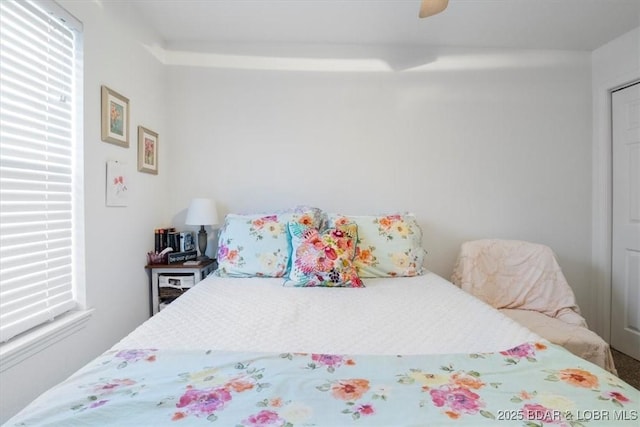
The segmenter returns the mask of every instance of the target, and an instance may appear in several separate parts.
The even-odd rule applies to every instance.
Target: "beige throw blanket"
[[[463,243],[451,280],[454,284],[492,306],[539,335],[557,344],[561,345],[571,352],[611,372],[616,374],[612,355],[608,344],[596,334],[588,329],[585,319],[581,315],[573,293],[562,272],[551,249],[546,246],[527,242],[511,240],[480,240]]]
[[[547,246],[515,240],[480,240],[464,243],[451,280],[455,284],[497,309],[520,309],[536,311],[561,320],[567,323],[586,327],[586,321],[581,315],[572,290],[568,284],[552,251]]]

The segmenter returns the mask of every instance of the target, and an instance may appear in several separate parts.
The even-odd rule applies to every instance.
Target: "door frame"
[[[612,198],[613,173],[612,162],[613,153],[612,128],[612,93],[617,90],[633,84],[640,82],[640,70],[613,77],[608,78],[597,87],[593,95],[592,188],[592,263],[591,298],[592,304],[589,308],[592,314],[590,327],[606,341],[610,343],[611,329],[612,260],[612,211],[613,207]]]

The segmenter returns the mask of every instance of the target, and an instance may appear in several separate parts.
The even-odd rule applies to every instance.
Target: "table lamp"
[[[205,260],[209,259],[205,253],[207,246],[207,233],[204,227],[206,225],[214,225],[218,224],[218,218],[215,204],[211,199],[201,198],[195,198],[191,200],[187,213],[185,224],[190,225],[200,225],[200,229],[198,233],[198,246],[200,253],[199,260]]]

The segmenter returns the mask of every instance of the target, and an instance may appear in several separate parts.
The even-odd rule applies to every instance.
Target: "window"
[[[82,96],[81,47],[82,39],[81,24],[51,1],[2,1],[0,5],[0,342],[4,342],[26,331],[55,319],[67,312],[82,307],[83,266],[82,149],[80,140]]]

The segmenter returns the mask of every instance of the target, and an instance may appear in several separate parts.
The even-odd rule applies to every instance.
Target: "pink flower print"
[[[295,263],[297,268],[305,274],[310,274],[316,269],[316,265],[318,257],[318,254],[314,247],[303,243],[296,251],[296,259]]]
[[[109,393],[118,388],[125,386],[135,385],[136,381],[129,379],[113,379],[112,381],[95,387],[95,391],[98,392]]]
[[[500,352],[501,355],[523,358],[535,357],[535,350],[533,346],[529,343],[525,343],[510,349]]]
[[[223,260],[228,256],[229,250],[228,246],[227,246],[223,244],[219,246],[218,251],[218,258],[219,260]]]
[[[359,406],[356,410],[360,415],[371,415],[375,413],[374,407],[370,404],[364,404]]]
[[[131,349],[127,350],[123,350],[117,353],[114,357],[123,359],[127,362],[132,363],[142,360],[152,362],[156,360],[155,354],[152,353],[156,351],[156,349]]]
[[[349,251],[349,257],[352,258],[354,253],[353,248],[353,240],[349,238],[344,238],[336,240],[336,243],[339,249],[343,251]]]
[[[108,402],[108,400],[102,400],[94,402],[88,407],[91,409],[97,408],[102,406]]]
[[[337,253],[334,248],[328,246],[324,248],[324,251],[327,257],[331,260],[333,260],[337,259]]]
[[[603,398],[617,401],[621,403],[626,403],[630,402],[630,399],[629,399],[625,396],[619,392],[615,391],[611,391],[603,393]]]
[[[189,386],[186,392],[180,397],[179,401],[176,405],[177,408],[185,408],[187,412],[199,416],[208,416],[217,410],[223,408],[226,403],[231,400],[231,394],[225,388],[195,389]]]
[[[333,267],[333,262],[331,258],[327,256],[319,256],[316,263],[315,270],[318,271],[325,272],[329,272]]]
[[[103,390],[112,390],[112,389],[120,387],[124,385],[133,385],[136,383],[134,380],[126,379],[123,380],[115,379],[114,378],[113,382],[107,383],[101,387],[99,387]]]
[[[343,357],[339,355],[321,354],[312,354],[311,359],[321,365],[332,367],[339,367],[343,361]]]
[[[332,238],[333,237],[337,239],[342,238],[344,237],[344,233],[342,230],[338,229],[335,229],[331,231]]]
[[[113,183],[114,186],[116,190],[116,193],[119,194],[125,191],[127,191],[127,186],[126,186],[124,181],[125,181],[123,176],[118,176],[114,178]]]
[[[303,243],[314,247],[320,251],[324,246],[324,242],[321,240],[320,235],[317,229],[308,229],[303,232],[302,240],[303,238]]]
[[[248,426],[260,427],[265,426],[282,426],[285,422],[276,412],[268,410],[263,410],[258,413],[250,416],[245,420],[243,420],[243,425]]]
[[[144,137],[144,163],[148,165],[153,165],[155,164],[154,157],[155,146],[154,141],[153,139]]]
[[[561,422],[555,411],[553,411],[539,404],[525,404],[522,409],[523,419],[528,420],[542,421],[544,423],[549,423],[553,424]]]
[[[435,389],[430,390],[430,395],[435,406],[440,407],[446,406],[452,411],[458,414],[460,413],[475,414],[479,411],[480,408],[484,407],[484,403],[480,399],[479,395],[463,387],[458,387],[454,388],[448,385]]]

